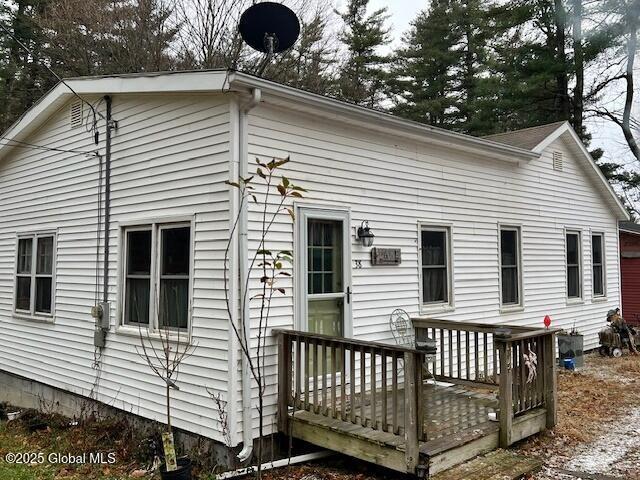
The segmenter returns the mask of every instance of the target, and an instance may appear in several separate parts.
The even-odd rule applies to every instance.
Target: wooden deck
[[[512,339],[494,337],[489,327],[432,320],[439,330],[429,332],[443,347],[436,362],[425,366],[423,353],[393,346],[291,331],[279,331],[279,398],[278,419],[280,431],[295,438],[392,469],[426,478],[463,462],[541,431],[555,424],[555,362],[546,360],[556,353],[552,348],[553,332],[516,329]],[[533,380],[520,356],[534,351],[540,355]],[[435,385],[426,373],[427,368],[434,371],[438,380]],[[489,419],[490,412],[497,416],[497,421]]]

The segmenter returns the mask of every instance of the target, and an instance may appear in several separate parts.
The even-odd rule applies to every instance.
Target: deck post
[[[513,416],[513,380],[511,343],[507,340],[496,337],[497,348],[499,352],[500,371],[499,374],[499,442],[501,448],[506,448],[511,445]]]
[[[291,375],[292,355],[291,349],[292,345],[291,338],[288,334],[279,331],[278,336],[278,395],[277,418],[279,431],[285,433],[289,433],[288,424],[288,413],[289,400],[291,395],[292,381]]]
[[[404,410],[405,442],[405,460],[407,473],[414,474],[419,462],[419,453],[418,414],[418,387],[421,386],[421,381],[417,383],[417,369],[421,366],[416,360],[416,355],[411,352],[404,352],[404,400],[405,406]]]
[[[557,421],[557,379],[555,342],[555,332],[551,332],[550,334],[544,337],[544,357],[543,359],[544,363],[543,367],[544,377],[544,402],[546,410],[546,427],[550,429],[556,425]]]

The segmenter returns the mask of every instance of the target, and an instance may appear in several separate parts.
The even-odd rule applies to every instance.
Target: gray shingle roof
[[[638,224],[632,221],[620,221],[619,224],[619,228],[622,230],[629,231],[635,233],[640,234],[640,224]]]
[[[544,140],[558,128],[566,122],[563,121],[542,125],[503,133],[495,134],[483,137],[485,139],[508,145],[522,148],[530,150],[534,148]]]

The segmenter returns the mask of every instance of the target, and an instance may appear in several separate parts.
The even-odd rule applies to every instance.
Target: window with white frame
[[[54,278],[54,256],[55,234],[51,233],[43,233],[39,234],[23,235],[18,237],[16,266],[15,293],[15,312],[35,316],[51,316],[53,312]]]
[[[566,231],[566,257],[567,279],[567,297],[570,299],[578,299],[582,298],[582,264],[581,260],[582,256],[581,245],[581,237],[580,232],[572,231]]]
[[[521,251],[520,230],[518,227],[500,226],[500,266],[501,304],[504,306],[516,306],[521,304],[521,284],[520,279]]]
[[[592,261],[593,293],[594,297],[601,297],[605,296],[605,275],[604,252],[604,235],[601,233],[594,233],[592,236]]]
[[[189,324],[191,269],[191,225],[187,223],[175,223],[128,227],[124,229],[124,263],[123,321],[124,325],[144,325],[154,329],[167,327],[173,329],[187,329]]]
[[[449,228],[424,226],[421,229],[420,250],[421,248],[421,274],[422,304],[451,304],[450,279],[450,232]]]

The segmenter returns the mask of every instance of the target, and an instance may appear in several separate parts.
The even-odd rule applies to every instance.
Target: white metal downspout
[[[249,301],[243,301],[248,295],[245,291],[246,279],[249,272],[248,227],[248,220],[247,203],[245,202],[240,212],[239,225],[239,251],[240,305],[242,305],[241,322],[244,328],[244,335],[248,341],[251,337],[251,327]],[[253,449],[252,404],[251,374],[248,359],[242,354],[242,375],[243,437],[243,447],[237,458],[242,462],[248,461],[252,457]],[[239,119],[239,144],[238,148],[239,156],[239,177],[248,178],[248,112],[260,103],[262,95],[260,88],[253,88],[250,101],[240,106]]]

